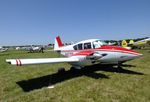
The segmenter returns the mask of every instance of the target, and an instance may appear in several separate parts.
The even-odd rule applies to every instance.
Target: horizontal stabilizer
[[[71,62],[77,62],[80,60],[77,58],[73,58],[69,57],[71,58],[47,58],[33,59],[6,59],[6,62],[10,64],[19,66],[24,65],[40,64],[49,64],[56,63]]]

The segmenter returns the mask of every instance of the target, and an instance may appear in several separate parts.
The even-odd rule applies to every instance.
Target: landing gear
[[[123,68],[122,67],[122,63],[120,62],[118,62],[117,67],[117,72],[120,72]]]
[[[118,70],[119,69],[122,69],[121,65],[117,65]]]
[[[65,72],[65,68],[59,68],[58,71],[58,73],[64,73]]]
[[[69,69],[72,71],[78,71],[82,69],[82,67],[78,66],[73,66]]]
[[[76,67],[72,67],[71,66],[70,71],[77,71],[79,69],[74,68]]]

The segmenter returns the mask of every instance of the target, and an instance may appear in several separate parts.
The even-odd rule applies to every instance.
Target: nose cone
[[[127,52],[128,56],[129,61],[130,60],[141,57],[143,54],[141,54],[137,52],[132,50],[128,50],[128,54]]]
[[[136,51],[124,48],[119,48],[127,57],[128,55],[127,60],[131,60],[141,57],[143,54],[136,52]]]
[[[101,49],[109,49],[109,50],[121,53],[121,60],[124,61],[122,60],[126,61],[134,59],[142,56],[143,55],[133,50],[128,49],[117,46],[102,46]]]
[[[142,56],[143,55],[139,53],[134,51],[134,53],[132,49],[130,53],[130,51],[126,52],[124,52],[124,56],[125,56],[127,57],[122,57],[121,60],[127,61],[132,60],[138,58]]]
[[[137,57],[137,58],[142,56],[143,54],[136,52],[138,53],[134,56],[136,57]]]
[[[144,55],[139,53],[138,55],[139,57]]]
[[[133,54],[134,57],[137,58],[142,56],[144,54],[136,53],[138,54]]]

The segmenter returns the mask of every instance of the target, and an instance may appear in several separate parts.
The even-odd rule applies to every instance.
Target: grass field
[[[150,52],[147,50],[138,50],[138,52],[142,53],[144,57],[131,61],[127,62],[123,67],[124,69],[119,71],[115,68],[107,66],[98,66],[88,67],[80,71],[76,71],[74,72],[70,70],[70,65],[65,63],[55,64],[36,65],[24,66],[19,67],[10,65],[5,62],[5,59],[10,58],[29,58],[52,57],[58,57],[60,56],[53,52],[37,53],[28,53],[24,51],[11,51],[0,53],[0,102],[150,102]],[[57,74],[58,67],[64,67],[67,71],[63,74]],[[47,88],[49,84],[50,85],[54,85],[54,88],[52,89]]]

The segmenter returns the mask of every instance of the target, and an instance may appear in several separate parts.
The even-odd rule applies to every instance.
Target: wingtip
[[[10,62],[10,60],[8,59],[6,59],[6,62]]]
[[[140,53],[139,56],[143,56],[144,55]]]
[[[10,59],[6,59],[6,61],[7,63],[11,64],[11,63]]]

